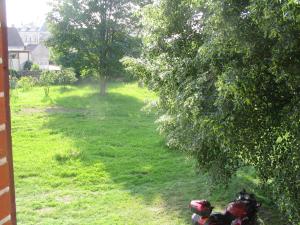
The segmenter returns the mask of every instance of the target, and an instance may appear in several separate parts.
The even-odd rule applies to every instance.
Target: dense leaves
[[[74,84],[77,80],[75,72],[71,68],[67,68],[60,71],[45,71],[41,74],[40,81],[41,85],[47,86],[56,85],[67,85]]]
[[[157,104],[160,114],[159,122],[161,131],[165,134],[169,145],[174,146],[196,157],[201,168],[211,172],[215,178],[225,180],[235,173],[236,169],[245,165],[251,165],[255,167],[262,181],[269,187],[276,202],[294,224],[298,224],[300,220],[299,210],[300,206],[300,152],[299,148],[300,132],[300,24],[300,2],[295,0],[251,0],[227,0],[223,1],[207,0],[162,0],[144,8],[144,53],[141,59],[127,58],[124,62],[128,69],[137,74],[150,88],[158,93],[160,98]]]

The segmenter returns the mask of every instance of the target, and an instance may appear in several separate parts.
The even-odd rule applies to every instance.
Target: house
[[[37,44],[37,45],[42,43],[48,39],[50,35],[50,33],[47,29],[47,26],[45,22],[41,27],[38,27],[32,24],[26,25],[18,29],[20,35],[25,45],[25,46],[33,44]]]
[[[31,44],[26,46],[26,51],[27,49],[30,53],[30,60],[35,64],[39,65],[40,69],[44,70],[48,70],[49,68],[49,63],[50,53],[48,48],[42,43],[38,44]]]
[[[45,23],[40,27],[38,27],[32,24],[26,25],[25,25],[21,28],[18,29],[20,35],[25,45],[26,51],[27,49],[30,53],[30,60],[35,64],[39,65],[40,69],[44,70],[48,70],[49,68],[50,53],[49,49],[45,46],[45,41],[49,38],[50,34],[50,33],[47,29],[46,23]]]
[[[22,70],[24,65],[26,61],[30,60],[30,54],[28,50],[26,50],[23,42],[19,34],[17,29],[13,27],[11,27],[7,29],[8,44],[9,60],[9,68],[11,69],[18,70]]]
[[[18,29],[18,31],[25,45],[32,44],[38,44],[39,42],[39,37],[38,28],[31,26],[32,27],[26,26],[23,27]]]
[[[49,38],[50,34],[47,29],[46,23],[40,27],[36,27],[33,25],[24,26],[18,29],[13,27],[9,28],[8,29],[9,56],[9,65],[10,69],[18,70],[22,70],[24,65],[27,60],[31,61],[35,64],[39,65],[40,69],[44,70],[48,70],[49,68],[50,53],[49,49],[45,46],[44,42]]]

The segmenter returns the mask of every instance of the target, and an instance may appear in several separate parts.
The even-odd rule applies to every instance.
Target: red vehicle
[[[257,201],[254,194],[249,194],[244,190],[239,193],[237,198],[232,202],[229,203],[224,213],[212,213],[213,208],[210,203],[206,200],[195,200],[191,201],[190,206],[192,213],[193,211],[192,220],[192,224],[195,225],[253,225],[257,224],[257,215],[258,209],[262,206]]]

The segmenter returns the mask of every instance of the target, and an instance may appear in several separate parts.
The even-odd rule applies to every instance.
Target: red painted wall
[[[0,66],[0,225],[7,225],[11,224],[16,225],[16,218],[15,195],[14,185],[13,168],[12,152],[11,143],[11,127],[10,118],[9,95],[9,88],[8,65],[7,33],[6,16],[5,0],[0,0]]]

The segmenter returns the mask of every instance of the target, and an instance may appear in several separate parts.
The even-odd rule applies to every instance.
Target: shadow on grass
[[[122,95],[117,93],[110,93],[103,98],[96,93],[82,97],[76,96],[61,97],[55,100],[56,106],[66,108],[69,113],[50,113],[46,127],[54,133],[58,133],[72,140],[77,149],[55,155],[54,159],[60,167],[66,167],[76,160],[85,168],[96,169],[101,164],[113,183],[135,196],[143,198],[146,204],[151,204],[158,195],[164,200],[164,205],[159,205],[158,210],[171,211],[176,211],[180,218],[186,218],[187,224],[191,215],[188,208],[189,200],[197,198],[206,198],[221,206],[233,198],[232,194],[247,186],[252,192],[256,187],[253,181],[242,174],[237,176],[227,188],[221,187],[215,189],[214,193],[210,193],[210,186],[205,175],[196,175],[192,161],[186,161],[183,155],[167,148],[162,138],[158,135],[154,123],[154,116],[146,114],[140,110],[144,105],[143,101],[131,96]],[[77,186],[94,191],[103,188],[101,176],[95,171],[93,175],[85,176],[77,176],[75,172],[64,173],[62,178],[73,178]]]

